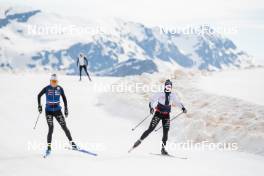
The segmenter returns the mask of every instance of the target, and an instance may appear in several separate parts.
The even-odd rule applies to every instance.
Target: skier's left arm
[[[65,112],[64,113],[67,118],[68,115],[68,108],[67,99],[65,94],[63,88],[61,88],[61,94],[64,104],[64,108]]]
[[[84,58],[86,65],[87,67],[88,65],[88,60],[85,56]]]
[[[171,96],[173,103],[174,104],[178,107],[184,112],[182,113],[187,113],[187,111],[183,104],[181,102],[176,95],[177,94],[172,94],[172,98]]]

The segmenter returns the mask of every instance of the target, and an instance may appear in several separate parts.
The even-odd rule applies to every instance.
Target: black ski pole
[[[37,119],[33,128],[35,130],[38,122],[39,120],[40,114],[42,113],[39,113]]]
[[[132,127],[132,131],[133,131],[139,126],[148,118],[152,115],[150,114],[147,116],[141,121],[133,128]]]
[[[174,120],[179,117],[179,116],[183,114],[183,112],[182,112],[178,114],[171,119],[170,122]],[[161,125],[159,128],[155,129],[155,133],[156,132],[163,127]]]

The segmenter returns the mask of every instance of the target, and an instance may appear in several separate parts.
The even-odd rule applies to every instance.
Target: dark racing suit
[[[180,109],[181,107],[182,110],[183,106],[174,93],[168,93],[162,92],[154,95],[151,99],[150,104],[150,108],[156,107],[155,108],[155,113],[152,119],[148,129],[144,132],[140,138],[141,141],[145,139],[156,127],[160,121],[161,119],[162,123],[163,131],[162,143],[162,147],[166,146],[166,143],[168,139],[168,134],[170,126],[170,119],[171,105],[177,105]]]
[[[62,128],[66,135],[70,142],[71,141],[72,141],[71,133],[70,132],[66,125],[65,119],[63,115],[61,110],[62,108],[60,105],[60,96],[62,97],[64,104],[65,109],[67,109],[67,100],[62,87],[60,86],[53,87],[49,85],[42,89],[42,90],[38,95],[38,104],[40,107],[41,103],[41,99],[42,95],[46,94],[46,105],[45,109],[47,124],[48,124],[48,128],[47,143],[50,144],[51,144],[52,140],[52,136],[54,127],[53,122],[53,116],[56,119]]]

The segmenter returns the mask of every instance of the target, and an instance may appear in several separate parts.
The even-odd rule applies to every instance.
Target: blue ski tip
[[[70,147],[66,147],[66,149],[76,151],[87,154],[94,156],[98,156],[98,154],[94,153],[84,149],[73,149]]]

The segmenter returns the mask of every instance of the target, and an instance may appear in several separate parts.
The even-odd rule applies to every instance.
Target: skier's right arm
[[[88,65],[88,60],[85,56],[84,58],[86,65],[87,67]]]
[[[38,101],[38,107],[39,113],[42,113],[41,98],[43,94],[44,95],[46,92],[46,86],[45,89],[44,87],[38,95],[38,99],[37,97]]]
[[[77,58],[77,68],[79,65],[79,58]]]
[[[158,99],[160,95],[159,93],[155,93],[150,99],[149,106],[151,115],[152,114],[154,113],[154,106],[155,108],[157,101],[158,103]]]

